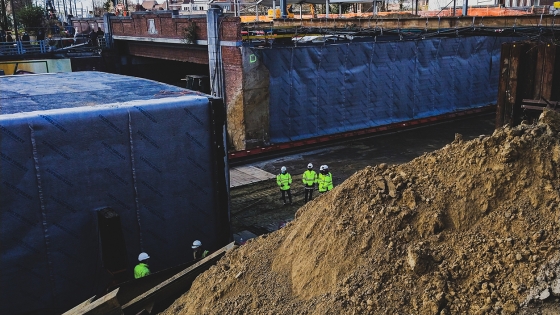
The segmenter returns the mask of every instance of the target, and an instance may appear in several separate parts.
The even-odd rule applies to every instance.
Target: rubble
[[[559,311],[560,294],[560,114],[545,110],[538,124],[501,128],[492,134],[465,142],[460,135],[443,149],[423,155],[406,164],[370,166],[356,173],[339,186],[302,207],[296,214],[296,219],[277,232],[248,241],[246,245],[230,252],[213,267],[196,279],[190,290],[162,314],[477,314],[541,314],[548,308]]]

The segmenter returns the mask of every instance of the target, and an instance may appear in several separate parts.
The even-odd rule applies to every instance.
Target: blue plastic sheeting
[[[474,37],[438,38],[413,41],[387,42],[365,42],[318,46],[306,46],[256,50],[270,72],[270,139],[272,143],[281,143],[350,131],[432,116],[489,105],[496,102],[499,73],[500,46],[502,42],[511,42],[514,38]]]
[[[128,258],[128,271],[130,278],[140,252],[145,251],[151,256],[152,270],[156,271],[192,260],[191,243],[199,238],[207,249],[217,249],[227,242],[230,236],[227,230],[228,212],[217,183],[224,182],[225,169],[217,169],[210,104],[208,97],[190,95],[185,96],[102,105],[0,115],[0,182],[0,277],[1,281],[0,314],[20,314],[30,312],[45,314],[62,313],[94,295],[102,294],[110,281],[109,275],[102,267],[96,210],[106,207],[112,208],[120,215]],[[0,84],[9,85],[10,81],[0,79]]]

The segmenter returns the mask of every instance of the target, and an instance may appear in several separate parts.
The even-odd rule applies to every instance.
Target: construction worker
[[[150,275],[150,272],[148,264],[149,256],[147,253],[143,252],[139,254],[138,258],[139,264],[135,266],[134,271],[134,275],[135,279],[141,278]]]
[[[328,191],[332,190],[333,186],[332,178],[332,174],[330,173],[327,165],[322,165],[320,168],[320,172],[318,176],[318,189],[320,193],[324,193]]]
[[[204,258],[208,255],[209,251],[202,248],[202,244],[201,241],[197,240],[195,240],[192,245],[193,252],[193,256],[195,260],[199,259]]]
[[[302,179],[304,186],[304,197],[305,203],[312,200],[312,194],[314,189],[317,182],[317,174],[313,169],[313,165],[314,164],[310,163],[307,166],[307,170],[303,173],[302,178]]]
[[[289,203],[292,204],[292,199],[291,195],[290,186],[292,184],[292,180],[291,176],[287,171],[286,167],[282,165],[281,170],[281,174],[277,174],[277,183],[280,188],[282,194],[283,204],[286,205],[286,201],[285,196],[287,192],[287,194],[289,199]]]

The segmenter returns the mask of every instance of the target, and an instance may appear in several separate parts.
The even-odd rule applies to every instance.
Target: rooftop
[[[42,110],[101,105],[138,100],[146,100],[166,98],[188,95],[208,97],[204,94],[165,84],[145,79],[101,72],[89,71],[75,72],[48,74],[0,76],[0,114],[9,114]]]

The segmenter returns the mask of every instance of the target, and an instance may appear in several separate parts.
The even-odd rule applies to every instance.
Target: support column
[[[286,19],[287,17],[287,11],[286,7],[287,5],[286,0],[280,0],[281,12],[281,17],[282,19]]]
[[[224,79],[224,73],[222,59],[221,48],[219,36],[219,20],[222,15],[222,9],[219,7],[210,7],[207,13],[207,29],[208,45],[209,67],[210,81],[211,95],[223,99],[225,98]]]
[[[103,15],[104,27],[104,31],[105,43],[106,47],[110,48],[114,47],[113,46],[112,27],[110,19],[115,14],[111,13],[106,13]]]

